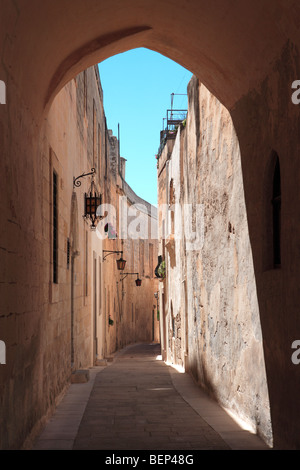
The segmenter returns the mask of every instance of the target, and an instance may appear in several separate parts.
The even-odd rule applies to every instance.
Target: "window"
[[[88,256],[89,251],[88,242],[88,233],[86,230],[85,235],[85,280],[84,278],[85,287],[84,285],[85,291],[85,295],[87,298],[88,294]]]
[[[150,274],[149,272],[150,278],[152,278],[154,277],[153,266],[153,244],[151,243],[149,243],[149,268]]]
[[[276,269],[281,267],[281,195],[281,175],[279,158],[276,152],[272,150],[265,173],[263,191],[264,197],[263,228],[263,258],[262,258],[264,270]]]
[[[171,302],[171,316],[172,332],[172,337],[175,338],[176,331],[175,324],[175,320],[173,312],[173,308],[172,301]]]
[[[70,263],[70,240],[71,239],[67,238],[67,268],[69,271]]]
[[[53,211],[52,218],[53,216],[52,224],[53,222],[52,244],[52,251],[53,273],[53,283],[58,284],[58,179],[57,172],[53,171],[53,199],[52,204],[53,202]]]
[[[144,242],[141,240],[139,240],[139,273],[142,278],[144,275]]]
[[[98,126],[98,174],[100,179],[101,173],[101,141],[101,129],[99,123]]]
[[[135,268],[135,264],[134,260],[135,260],[134,254],[135,246],[134,240],[132,240],[130,241],[131,245],[131,268],[134,273]]]
[[[102,314],[102,268],[101,259],[99,256],[99,315]]]
[[[170,219],[167,221],[170,223],[170,227],[168,227],[169,232],[168,235],[174,235],[175,231],[175,195],[174,182],[173,177],[170,182],[169,191],[169,207]]]
[[[84,70],[83,77],[83,91],[84,97],[83,95],[84,103],[84,114],[87,115],[87,72],[88,71]]]

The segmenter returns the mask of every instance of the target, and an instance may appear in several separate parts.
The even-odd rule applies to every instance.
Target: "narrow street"
[[[116,354],[111,363],[104,367],[91,368],[89,382],[81,384],[72,384],[52,417],[34,444],[34,450],[64,449],[69,450],[218,450],[243,449],[267,449],[263,442],[256,436],[242,429],[214,402],[209,399],[195,384],[187,373],[180,373],[159,359],[160,346],[156,344],[141,344],[128,347]]]

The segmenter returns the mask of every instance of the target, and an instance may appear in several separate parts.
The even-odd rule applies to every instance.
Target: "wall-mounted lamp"
[[[96,172],[95,168],[91,168],[91,172],[83,174],[73,179],[73,187],[80,187],[81,183],[80,178],[92,175],[92,179],[90,188],[87,194],[85,192],[84,212],[84,218],[90,218],[92,223],[91,228],[94,229],[96,228],[95,221],[102,218],[97,211],[98,207],[102,204],[102,198],[101,194],[98,194],[95,188],[94,175]]]
[[[103,260],[104,262],[107,257],[108,256],[115,253],[116,254],[121,254],[121,255],[120,259],[116,260],[117,265],[117,269],[120,270],[124,270],[126,263],[126,259],[125,261],[122,257],[123,255],[123,251],[115,251],[103,250],[103,252],[107,253],[103,258]]]
[[[139,279],[138,275],[139,277],[139,273],[123,273],[124,275],[124,277],[119,280],[123,281],[128,275],[137,275],[137,279],[135,280],[136,286],[141,286],[142,281],[143,280]]]

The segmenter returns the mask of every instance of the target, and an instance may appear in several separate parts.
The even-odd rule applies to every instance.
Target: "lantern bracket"
[[[74,176],[73,181],[73,187],[80,187],[81,185],[81,181],[79,181],[80,179],[81,178],[92,175],[94,175],[96,172],[95,168],[91,168],[91,172],[87,173],[84,173],[79,176],[75,178]]]
[[[123,255],[123,251],[115,251],[103,250],[103,253],[108,253],[103,257],[103,261],[105,261],[105,260],[109,255],[114,254],[121,254],[122,257]]]

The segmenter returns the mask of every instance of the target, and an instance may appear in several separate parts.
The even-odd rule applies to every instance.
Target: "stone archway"
[[[299,110],[291,101],[291,83],[300,76],[299,59],[300,34],[299,30],[300,8],[293,0],[229,2],[223,0],[179,2],[175,0],[142,3],[137,0],[114,0],[107,2],[96,0],[43,0],[22,0],[16,2],[1,0],[0,36],[2,55],[0,71],[6,86],[6,105],[0,107],[0,141],[2,150],[1,171],[4,183],[1,188],[1,225],[8,228],[2,235],[2,243],[6,252],[22,258],[22,279],[16,266],[8,256],[3,262],[6,284],[19,280],[14,295],[22,297],[26,280],[34,273],[39,276],[41,253],[37,241],[40,235],[38,228],[42,213],[39,197],[43,169],[41,164],[47,152],[43,140],[43,121],[57,92],[80,71],[112,55],[137,47],[146,47],[161,53],[176,61],[193,72],[218,99],[229,109],[235,125],[240,144],[247,211],[259,300],[272,414],[275,446],[300,448],[298,415],[300,408],[297,392],[300,385],[299,371],[291,362],[289,352],[292,343],[300,333],[299,312],[300,295],[298,285],[300,266],[298,209],[300,201],[298,186],[300,170],[298,159],[300,149],[299,134]],[[262,271],[263,231],[262,171],[271,148],[276,148],[282,157],[282,270]],[[3,314],[9,315],[11,307],[7,306]],[[29,308],[34,309],[34,298]]]
[[[215,0],[211,2],[191,1],[188,5],[174,0],[162,2],[158,0],[142,4],[137,0],[115,0],[105,3],[94,0],[80,0],[55,2],[46,0],[42,3],[37,0],[22,1],[17,4],[11,2],[2,6],[2,39],[3,48],[2,59],[6,77],[12,76],[24,100],[35,115],[42,112],[44,107],[49,104],[59,89],[80,71],[115,54],[137,47],[146,47],[161,53],[191,70],[214,95],[230,110],[249,90],[256,89],[269,73],[288,39],[297,43],[297,17],[300,9],[291,1],[265,2],[263,6],[259,1],[227,3],[221,0]]]

